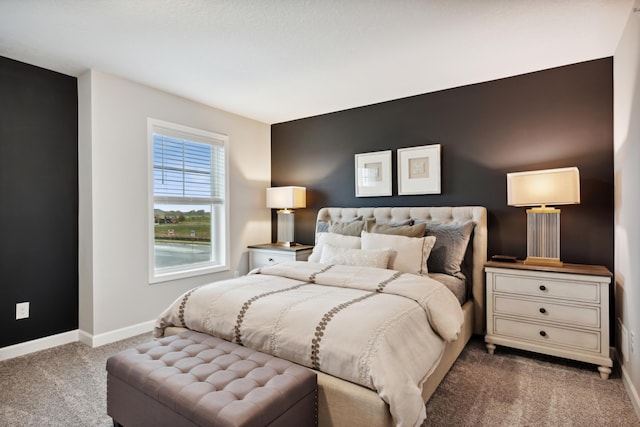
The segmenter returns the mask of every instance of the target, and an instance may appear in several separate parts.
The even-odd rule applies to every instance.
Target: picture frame
[[[355,154],[355,192],[356,197],[368,197],[391,196],[392,192],[391,159],[391,150],[376,152]]]
[[[441,144],[430,145],[398,149],[397,151],[398,181],[398,195],[441,194],[441,165],[440,161],[441,149]]]

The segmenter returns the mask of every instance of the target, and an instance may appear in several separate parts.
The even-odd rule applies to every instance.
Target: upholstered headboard
[[[460,206],[456,207],[373,207],[351,208],[328,207],[322,208],[318,211],[317,220],[325,222],[349,221],[361,217],[365,219],[375,218],[377,224],[397,223],[411,219],[427,222],[441,223],[462,223],[473,220],[474,226],[472,237],[470,242],[472,251],[471,264],[469,270],[471,274],[471,292],[474,305],[474,334],[484,334],[484,310],[485,306],[484,287],[484,265],[487,260],[487,212],[485,207],[477,206]]]

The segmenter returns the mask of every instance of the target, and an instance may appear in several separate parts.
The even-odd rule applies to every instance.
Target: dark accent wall
[[[614,237],[613,180],[613,59],[605,58],[543,71],[451,89],[279,124],[272,125],[272,186],[300,185],[308,188],[308,208],[296,210],[296,242],[312,244],[314,240],[314,223],[318,208],[325,206],[423,206],[482,205],[488,208],[489,254],[508,254],[526,258],[526,209],[506,206],[506,173],[511,172],[571,166],[579,167],[581,179],[581,205],[561,206],[561,258],[566,262],[606,265],[613,272]],[[440,195],[397,196],[397,148],[441,144],[442,191]],[[354,154],[392,149],[393,197],[355,198]]]
[[[78,179],[77,154],[78,132],[77,82],[76,78],[0,57],[0,331],[0,347],[78,329]],[[30,301],[30,318],[15,320],[16,303]]]

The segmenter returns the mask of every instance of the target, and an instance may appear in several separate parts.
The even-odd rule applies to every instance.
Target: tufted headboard
[[[364,220],[374,218],[378,224],[401,222],[410,219],[426,221],[428,227],[428,222],[440,223],[463,223],[469,221],[473,221],[475,225],[470,243],[472,252],[471,265],[468,269],[471,273],[471,290],[474,307],[474,334],[484,334],[484,310],[485,306],[484,279],[484,265],[487,260],[487,212],[485,207],[477,206],[458,206],[456,207],[373,207],[351,208],[327,207],[322,208],[318,211],[317,220],[326,222],[348,221],[362,216]]]

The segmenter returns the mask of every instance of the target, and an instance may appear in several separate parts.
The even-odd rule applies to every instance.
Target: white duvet
[[[458,300],[445,286],[430,278],[383,269],[302,262],[290,262],[263,268],[247,276],[213,283],[193,289],[176,300],[158,319],[154,333],[156,337],[162,336],[167,326],[179,326],[206,333],[307,366],[375,390],[389,404],[391,413],[398,426],[419,426],[427,416],[421,394],[421,386],[440,359],[446,342],[456,340],[464,318]]]

